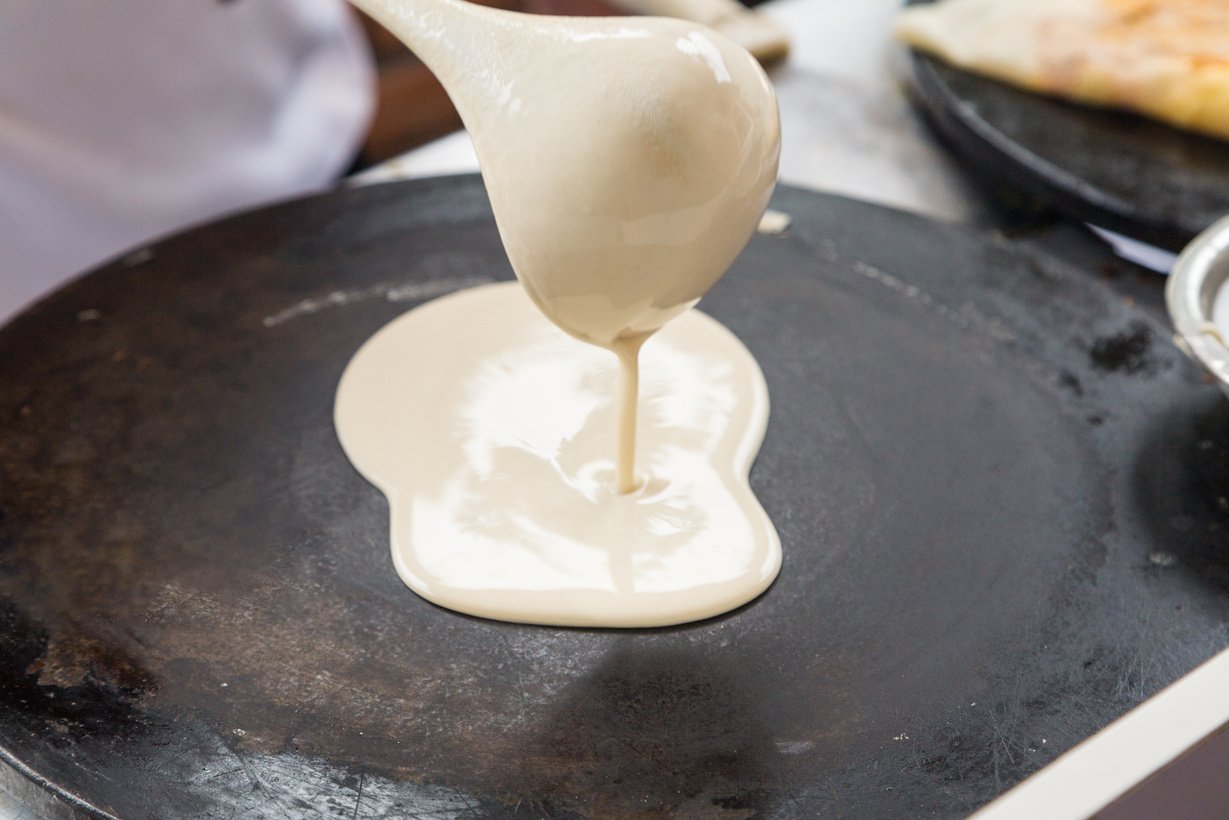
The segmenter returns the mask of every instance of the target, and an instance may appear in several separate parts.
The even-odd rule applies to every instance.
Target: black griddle
[[[762,363],[774,403],[769,431],[750,481],[784,540],[784,570],[764,597],[729,615],[686,627],[630,631],[544,628],[484,621],[437,609],[405,589],[390,564],[385,498],[347,463],[331,428],[332,392],[349,357],[369,335],[420,300],[478,280],[511,277],[479,178],[463,177],[338,191],[237,216],[162,241],[90,273],[24,312],[0,332],[0,756],[79,809],[122,817],[246,817],[957,816],[983,804],[1229,643],[1229,405],[1169,343],[1167,329],[1096,278],[1004,238],[783,186],[772,203],[794,219],[784,236],[757,236],[702,307],[738,333]]]
[[[976,170],[1029,195],[1067,215],[1172,250],[1180,250],[1191,238],[1229,212],[1229,142],[1181,130],[1134,114],[1080,105],[1033,93],[946,65],[936,59],[914,52],[915,92],[912,98],[939,136]]]

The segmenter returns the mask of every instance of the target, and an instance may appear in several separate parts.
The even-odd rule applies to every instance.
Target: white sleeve
[[[72,274],[150,238],[224,212],[317,189],[333,182],[352,160],[368,124],[374,102],[374,68],[361,32],[343,0],[109,0],[105,2],[47,2],[43,0],[0,1],[0,319]]]

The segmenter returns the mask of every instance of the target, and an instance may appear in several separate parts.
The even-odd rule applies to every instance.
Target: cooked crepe
[[[897,18],[896,33],[899,38],[956,66],[1032,90],[1090,104],[1131,110],[1182,127],[1229,139],[1229,0],[942,0],[933,4],[909,7]]]

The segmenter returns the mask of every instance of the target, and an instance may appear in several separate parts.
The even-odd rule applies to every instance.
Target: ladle
[[[612,349],[619,355],[624,386],[634,391],[638,348],[649,335],[700,299],[740,252],[758,224],[776,180],[781,135],[775,95],[759,64],[743,48],[699,24],[668,18],[587,18],[542,16],[487,8],[456,0],[351,0],[408,45],[438,77],[455,104],[473,141],[502,240],[515,273],[534,303],[558,326],[577,338]],[[621,493],[634,489],[635,399],[622,401],[616,483]]]

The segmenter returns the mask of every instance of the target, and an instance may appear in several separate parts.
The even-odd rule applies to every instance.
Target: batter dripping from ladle
[[[696,313],[680,317],[650,346],[645,378],[657,379],[640,403],[656,410],[638,448],[648,455],[647,471],[635,472],[640,347],[668,323],[692,306],[723,273],[753,232],[775,183],[780,138],[775,98],[761,69],[745,51],[705,28],[678,20],[638,18],[557,18],[490,10],[454,0],[353,0],[410,46],[445,84],[473,138],[503,243],[523,289],[555,327],[616,354],[619,367],[618,438],[612,477],[589,450],[607,436],[596,424],[608,415],[608,397],[595,399],[593,376],[609,368],[516,305],[523,298],[513,285],[481,288],[417,308],[376,335],[356,356],[339,386],[336,418],[343,446],[358,468],[390,497],[395,564],[410,587],[441,605],[489,617],[558,624],[657,625],[706,617],[750,601],[772,582],[781,559],[775,532],[745,483],[766,424],[767,398],[755,359],[720,326]],[[556,387],[535,396],[539,418],[524,420],[531,432],[512,430],[486,412],[493,360],[543,366]],[[446,351],[435,335],[460,322],[479,334]],[[706,370],[707,382],[690,392],[660,380],[687,381],[687,369]],[[437,408],[416,404],[407,394],[425,390],[441,399]],[[435,363],[413,362],[415,345],[428,345]],[[535,510],[529,519],[517,512],[527,502]],[[541,380],[519,390],[543,391]]]

